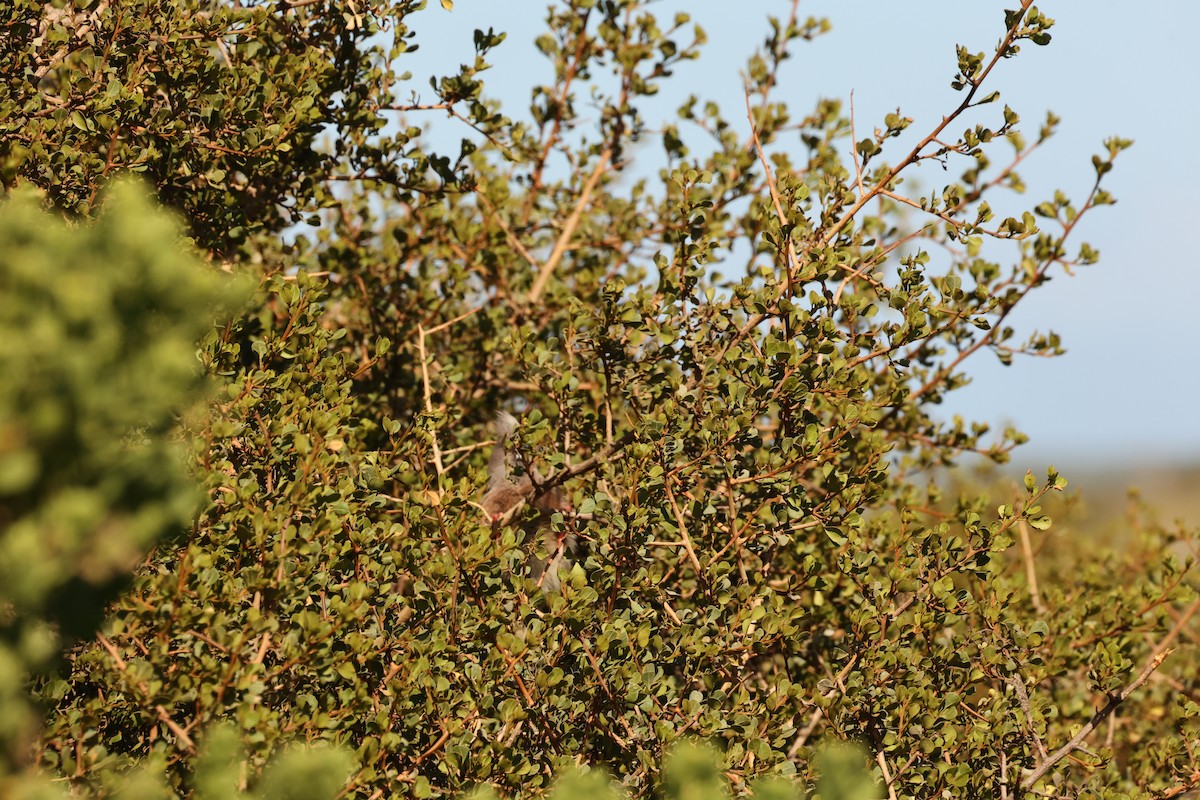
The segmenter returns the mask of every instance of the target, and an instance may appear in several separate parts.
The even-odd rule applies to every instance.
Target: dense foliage
[[[988,199],[1024,190],[1018,172],[1053,135],[1053,115],[1030,136],[986,81],[1025,45],[1049,43],[1052,21],[1027,2],[997,14],[999,41],[982,52],[959,46],[953,81],[962,102],[916,138],[901,112],[857,126],[844,102],[822,98],[801,112],[782,103],[776,77],[792,47],[829,27],[787,8],[747,66],[746,109],[727,112],[695,96],[670,120],[647,120],[644,101],[700,54],[705,35],[682,14],[663,21],[637,0],[577,0],[552,7],[538,43],[554,81],[532,87],[529,109],[510,117],[484,94],[483,75],[504,34],[475,31],[476,62],[432,81],[432,99],[418,97],[402,70],[420,38],[419,2],[366,1],[18,0],[0,15],[0,173],[7,187],[37,187],[58,210],[89,217],[108,176],[140,171],[185,221],[194,247],[216,268],[260,279],[246,313],[203,336],[198,357],[221,393],[181,428],[207,501],[189,530],[158,545],[108,612],[101,639],[75,648],[61,678],[33,686],[48,710],[40,763],[82,793],[145,761],[186,792],[200,733],[224,722],[239,734],[251,774],[287,741],[342,744],[356,754],[348,796],[445,795],[490,782],[505,794],[538,795],[569,764],[601,764],[639,796],[653,784],[664,749],[686,734],[720,743],[724,770],[739,791],[764,774],[813,776],[814,753],[823,742],[862,742],[885,792],[894,797],[1176,796],[1198,785],[1194,593],[1187,544],[1152,528],[1116,553],[1039,559],[1033,549],[1050,525],[1043,499],[1066,486],[1054,470],[1001,498],[943,491],[940,471],[968,452],[1006,460],[1022,436],[932,413],[975,357],[1058,353],[1055,334],[1017,335],[1010,312],[1048,279],[1098,258],[1074,233],[1082,216],[1113,202],[1100,183],[1128,142],[1112,138],[1094,158],[1096,181],[1078,202],[1059,192],[1017,217],[996,219]],[[496,410],[520,412],[519,460],[570,494],[574,510],[553,520],[588,546],[560,593],[543,593],[527,575],[523,527],[488,522],[477,505]],[[429,114],[462,134],[450,153],[426,136]],[[919,173],[937,189],[910,195],[903,178]]]

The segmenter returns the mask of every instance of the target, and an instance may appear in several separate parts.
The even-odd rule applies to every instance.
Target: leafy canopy
[[[1011,312],[1045,282],[1098,259],[1075,235],[1081,218],[1113,201],[1100,183],[1128,142],[1111,138],[1094,158],[1096,180],[1077,201],[1060,191],[1002,219],[991,204],[1025,188],[1017,169],[1036,162],[1058,119],[1030,128],[989,88],[989,77],[1028,44],[1047,45],[1053,21],[1028,2],[996,14],[998,41],[983,51],[961,46],[947,68],[961,101],[904,147],[914,122],[900,112],[860,124],[839,99],[785,105],[779,70],[795,46],[829,28],[791,5],[747,64],[746,109],[724,109],[698,94],[667,120],[647,119],[646,100],[702,53],[705,35],[682,13],[668,20],[637,0],[563,2],[550,8],[537,46],[552,68],[520,113],[500,108],[484,91],[489,59],[505,56],[503,33],[475,31],[475,60],[421,88],[400,70],[421,36],[415,1],[73,3],[59,9],[17,0],[0,46],[0,158],[6,185],[36,185],[61,209],[87,216],[106,177],[137,170],[184,216],[196,246],[209,261],[262,279],[251,309],[203,338],[199,357],[223,392],[183,433],[208,502],[185,536],[157,548],[106,618],[105,642],[76,649],[64,680],[38,685],[50,712],[41,763],[92,789],[139,760],[154,759],[176,790],[187,790],[195,731],[224,720],[241,736],[252,771],[289,738],[349,746],[358,760],[347,791],[442,796],[488,782],[513,795],[539,794],[568,763],[602,764],[639,795],[650,789],[665,747],[694,734],[722,744],[721,766],[739,790],[761,774],[812,776],[816,746],[850,738],[868,747],[879,781],[897,796],[994,796],[1066,786],[1098,796],[1186,791],[1200,774],[1190,756],[1197,709],[1186,691],[1185,627],[1196,602],[1191,579],[1161,530],[1084,566],[1032,556],[1062,478],[1053,470],[995,501],[975,490],[946,494],[938,470],[970,452],[1005,461],[1022,435],[934,413],[976,357],[1060,353],[1056,334],[1018,335]],[[575,511],[552,522],[588,544],[560,594],[546,595],[528,578],[522,526],[489,526],[478,510],[489,420],[500,407],[522,413],[518,460],[570,494]],[[442,116],[463,136],[447,149],[423,135]]]

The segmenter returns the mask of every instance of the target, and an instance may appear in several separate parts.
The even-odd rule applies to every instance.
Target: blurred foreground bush
[[[227,283],[207,273],[179,244],[181,233],[134,185],[121,184],[98,222],[74,230],[40,210],[34,193],[23,192],[0,205],[0,376],[0,555],[0,694],[5,706],[0,718],[0,776],[28,757],[36,715],[22,703],[24,673],[45,667],[64,642],[94,633],[107,604],[156,540],[189,524],[201,500],[178,448],[167,440],[180,412],[194,403],[205,380],[194,359],[195,342],[211,329],[215,306],[232,298]]]
[[[226,315],[246,295],[239,283],[206,270],[184,247],[177,223],[155,207],[136,184],[116,184],[98,222],[73,229],[40,209],[37,196],[27,191],[0,204],[0,335],[7,344],[0,356],[0,400],[0,797],[46,798],[67,796],[67,790],[28,769],[40,716],[26,694],[28,675],[47,669],[64,643],[96,632],[104,608],[153,544],[190,523],[201,499],[171,436],[180,413],[194,406],[208,384],[195,359],[195,341],[212,330],[214,315]],[[349,771],[345,752],[306,749],[275,760],[254,797],[333,799]],[[237,734],[218,728],[194,766],[198,797],[242,798],[246,777]],[[127,772],[101,775],[102,793],[137,799],[171,796],[154,760]]]
[[[657,795],[665,800],[726,800],[732,796],[727,778],[722,774],[720,756],[709,746],[685,740],[672,747],[665,756]],[[816,767],[820,777],[814,789],[819,800],[879,800],[882,792],[867,770],[865,755],[860,748],[844,744],[828,748],[817,755]],[[630,796],[602,768],[586,770],[567,768],[556,779],[548,795],[549,800],[625,800]],[[810,795],[798,781],[775,777],[753,780],[743,795],[752,800],[802,800]],[[483,787],[467,795],[467,800],[495,800],[497,794],[489,787]]]

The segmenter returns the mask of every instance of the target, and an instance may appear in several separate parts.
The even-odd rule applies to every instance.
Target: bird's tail
[[[499,411],[496,416],[493,422],[493,426],[498,442],[504,442],[516,429],[518,422],[513,415],[506,411]]]
[[[496,439],[488,464],[488,490],[508,484],[510,468],[507,451],[506,442],[516,430],[517,420],[513,415],[505,411],[499,411],[493,422],[493,428]]]

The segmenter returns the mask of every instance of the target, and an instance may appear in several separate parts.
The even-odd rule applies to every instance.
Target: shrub
[[[1098,258],[1075,234],[1079,218],[1113,202],[1100,183],[1128,142],[1111,138],[1093,159],[1097,181],[1078,202],[1059,192],[1019,216],[996,220],[988,200],[1023,187],[1016,170],[1053,135],[1053,115],[1030,137],[986,81],[1026,44],[1047,44],[1052,21],[1026,2],[1006,13],[995,50],[959,48],[954,81],[963,99],[907,150],[894,144],[911,122],[898,111],[862,137],[840,101],[824,99],[797,115],[778,99],[777,70],[795,44],[825,31],[824,20],[779,19],[747,67],[747,124],[698,97],[661,125],[645,120],[642,101],[700,52],[705,36],[682,15],[667,24],[634,0],[554,6],[538,46],[554,66],[554,84],[533,87],[528,115],[512,119],[483,94],[483,73],[503,34],[476,31],[477,61],[433,82],[433,100],[402,99],[413,3],[353,0],[230,7],[177,1],[136,6],[96,4],[61,13],[24,2],[0,51],[5,181],[40,186],[61,206],[82,215],[106,174],[143,170],[210,260],[263,278],[251,310],[203,339],[199,356],[223,392],[185,431],[208,504],[185,535],[157,549],[107,615],[103,641],[74,650],[65,678],[37,687],[51,709],[41,761],[84,790],[145,758],[161,765],[175,791],[188,789],[193,733],[223,720],[238,730],[253,772],[287,739],[348,745],[357,755],[347,793],[453,794],[486,782],[515,795],[542,793],[556,770],[579,762],[603,766],[640,796],[653,784],[664,748],[683,735],[713,738],[737,791],[764,774],[812,778],[814,747],[851,738],[868,748],[879,779],[895,797],[1180,793],[1196,785],[1191,579],[1164,531],[1089,562],[1037,563],[1026,545],[1051,525],[1042,503],[1066,483],[1054,470],[995,502],[977,491],[946,497],[937,478],[965,452],[1005,460],[1022,436],[933,414],[945,395],[965,383],[971,356],[1058,352],[1056,335],[1017,336],[1009,316],[1048,277]],[[527,575],[522,527],[489,524],[474,504],[483,486],[488,420],[501,408],[522,412],[517,460],[569,492],[575,511],[553,521],[589,545],[561,594],[543,594]],[[434,109],[459,121],[466,137],[454,153],[424,143],[419,115]],[[932,160],[954,177],[919,197],[901,184]]]
[[[220,281],[179,248],[177,223],[162,216],[134,185],[120,184],[98,222],[74,231],[39,210],[37,198],[27,190],[0,205],[0,335],[6,343],[0,358],[0,546],[0,699],[0,780],[28,757],[37,714],[23,699],[25,673],[46,668],[65,641],[92,636],[102,620],[104,605],[112,600],[146,551],[165,534],[179,530],[193,518],[201,500],[176,443],[168,439],[180,412],[193,405],[206,381],[194,361],[195,341],[213,327],[213,311],[219,302],[233,303],[239,292],[230,280]]]

